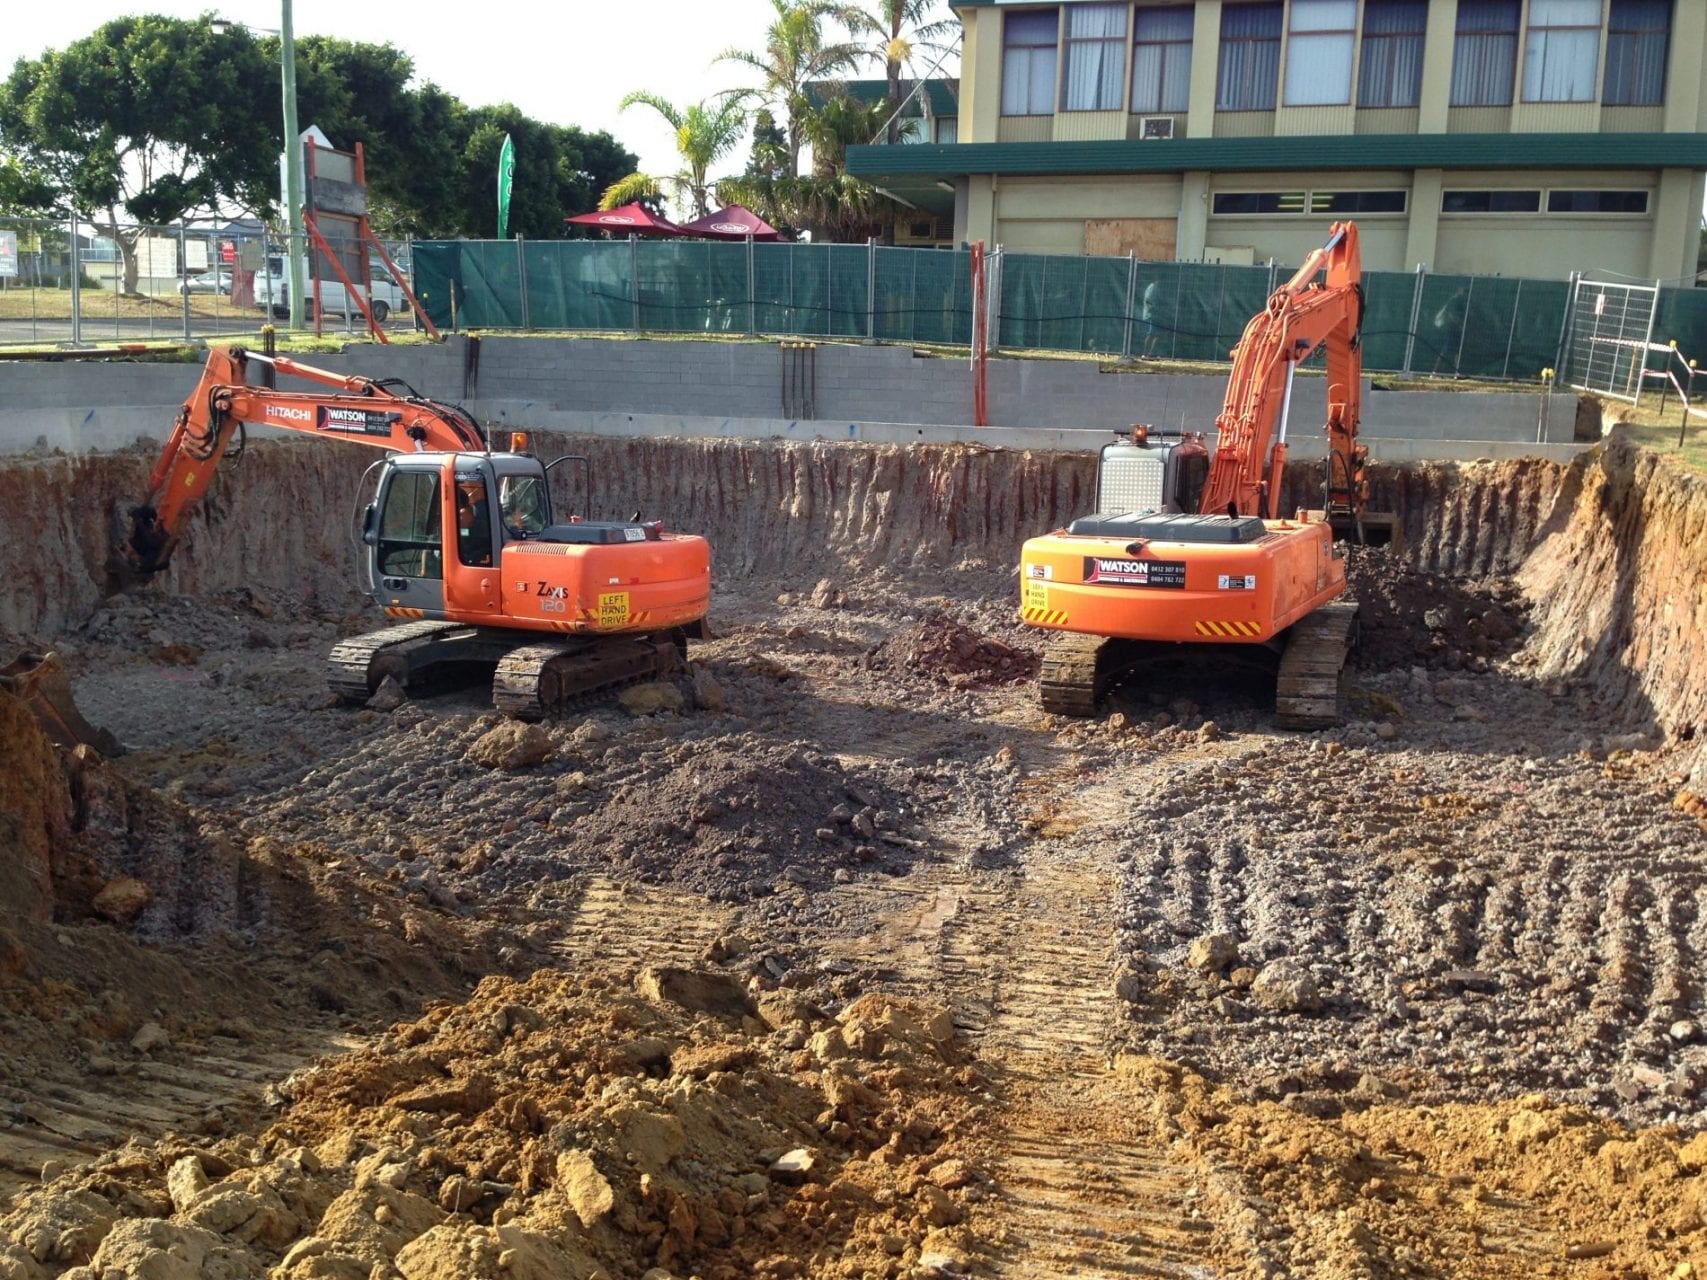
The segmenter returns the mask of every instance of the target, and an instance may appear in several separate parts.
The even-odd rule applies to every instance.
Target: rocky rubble
[[[391,1030],[371,1049],[294,1076],[282,1087],[286,1110],[259,1136],[197,1145],[177,1139],[130,1147],[25,1195],[0,1221],[0,1274],[11,1280],[97,1280],[115,1273],[167,1280],[211,1275],[287,1280],[618,1277],[698,1275],[714,1280],[813,1275],[910,1275],[924,1252],[964,1260],[976,1242],[963,1224],[981,1197],[979,1172],[965,1144],[985,1077],[968,1059],[945,1010],[871,995],[831,1016],[784,992],[752,990],[717,971],[647,971],[629,978],[540,973],[524,981],[487,979],[466,1004],[444,1004]]]
[[[946,684],[957,689],[980,688],[1029,680],[1036,675],[1042,659],[1039,650],[1017,648],[976,631],[946,613],[931,613],[908,629],[877,644],[865,655],[868,667],[885,668]]]

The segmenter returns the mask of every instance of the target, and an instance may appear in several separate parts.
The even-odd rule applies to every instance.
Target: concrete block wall
[[[795,434],[805,423],[784,413],[781,357],[775,344],[656,340],[483,338],[472,364],[466,337],[437,346],[395,347],[356,343],[341,353],[306,357],[306,362],[342,373],[401,378],[422,393],[522,427],[562,413],[599,431],[631,414],[683,426],[726,419],[774,426],[770,434]],[[194,364],[0,362],[0,452],[45,448],[76,452],[121,448],[141,437],[163,438],[198,374]],[[1093,361],[1000,360],[988,366],[991,426],[1030,431],[1106,431],[1141,421],[1167,428],[1211,429],[1225,391],[1225,376],[1104,371]],[[917,357],[909,346],[818,345],[812,433],[855,439],[859,424],[899,424],[921,428],[917,438],[936,438],[932,428],[964,427],[971,419],[971,376],[965,360]],[[1535,393],[1377,392],[1365,382],[1363,427],[1371,442],[1405,442],[1412,456],[1426,456],[1431,442],[1495,442],[1514,448],[1536,442],[1543,405]],[[1290,438],[1300,448],[1319,437],[1325,416],[1325,379],[1314,375],[1296,380]],[[1577,413],[1574,394],[1549,397],[1540,439],[1556,444],[1571,441]],[[1464,456],[1456,446],[1439,456]]]

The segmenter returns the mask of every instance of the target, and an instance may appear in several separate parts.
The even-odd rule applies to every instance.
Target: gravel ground
[[[355,858],[405,896],[458,915],[548,912],[588,875],[677,886],[748,909],[777,943],[812,950],[815,931],[836,929],[839,886],[904,873],[920,859],[967,853],[999,876],[1011,852],[1063,839],[1120,869],[1124,894],[1108,911],[1125,956],[1126,1044],[1320,1107],[1359,1084],[1423,1098],[1501,1096],[1542,1088],[1631,1121],[1688,1120],[1707,1073],[1707,999],[1693,976],[1707,942],[1700,823],[1670,808],[1667,757],[1642,738],[1604,730],[1590,689],[1528,679],[1521,603],[1505,580],[1466,584],[1375,562],[1358,573],[1372,616],[1346,729],[1310,736],[1271,729],[1258,688],[1199,670],[1118,694],[1110,720],[1079,724],[1038,715],[1030,683],[994,683],[1001,659],[1023,663],[1037,641],[1011,622],[1004,578],[972,578],[962,599],[872,588],[844,607],[815,607],[799,586],[778,605],[770,587],[721,597],[719,638],[695,650],[727,701],[726,711],[634,717],[610,706],[548,725],[550,755],[536,766],[506,772],[474,763],[472,745],[496,724],[478,687],[446,691],[385,714],[329,709],[318,675],[319,655],[351,618],[275,619],[264,602],[132,598],[72,651],[87,712],[142,749],[126,769],[234,818],[245,832],[324,844],[329,858]],[[1252,983],[1267,965],[1294,960],[1315,997]],[[1234,953],[1203,970],[1187,962],[1193,942],[1223,934]],[[1413,586],[1426,606],[1420,618],[1398,607]]]

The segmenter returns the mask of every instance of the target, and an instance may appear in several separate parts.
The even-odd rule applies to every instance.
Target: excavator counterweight
[[[1212,453],[1195,433],[1165,434],[1138,426],[1103,448],[1099,461],[1097,512],[1024,544],[1021,568],[1021,619],[1055,633],[1042,669],[1042,701],[1046,711],[1089,716],[1106,692],[1149,663],[1183,658],[1261,666],[1276,678],[1278,720],[1291,727],[1318,727],[1338,722],[1344,661],[1355,638],[1356,608],[1346,597],[1345,559],[1335,536],[1387,542],[1394,527],[1391,517],[1368,513],[1367,448],[1358,442],[1363,300],[1356,226],[1342,222],[1248,324],[1236,350]],[[1296,368],[1320,349],[1326,353],[1326,444],[1321,507],[1283,515],[1280,509],[1288,451],[1286,439]]]

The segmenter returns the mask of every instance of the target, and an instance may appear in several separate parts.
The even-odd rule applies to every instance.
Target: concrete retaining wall
[[[441,346],[385,347],[363,344],[307,361],[338,372],[402,379],[426,395],[464,403],[479,415],[514,425],[641,434],[675,433],[900,440],[977,439],[1026,447],[1068,448],[1071,439],[1099,445],[1109,430],[1140,421],[1170,428],[1210,429],[1226,389],[1224,376],[1103,371],[1091,361],[997,360],[989,368],[991,422],[1017,434],[962,434],[971,415],[970,375],[963,360],[917,357],[911,348],[819,344],[811,415],[783,402],[781,360],[774,344],[646,340],[485,338],[473,349],[459,337]],[[163,434],[198,374],[193,364],[82,363],[0,364],[0,452],[111,450]],[[1539,432],[1544,443],[1569,444],[1578,406],[1575,396],[1512,393],[1379,391],[1365,384],[1363,430],[1381,456],[1429,458],[1503,456],[1531,450]],[[1299,377],[1292,412],[1292,442],[1301,454],[1316,450],[1325,411],[1325,379]]]

